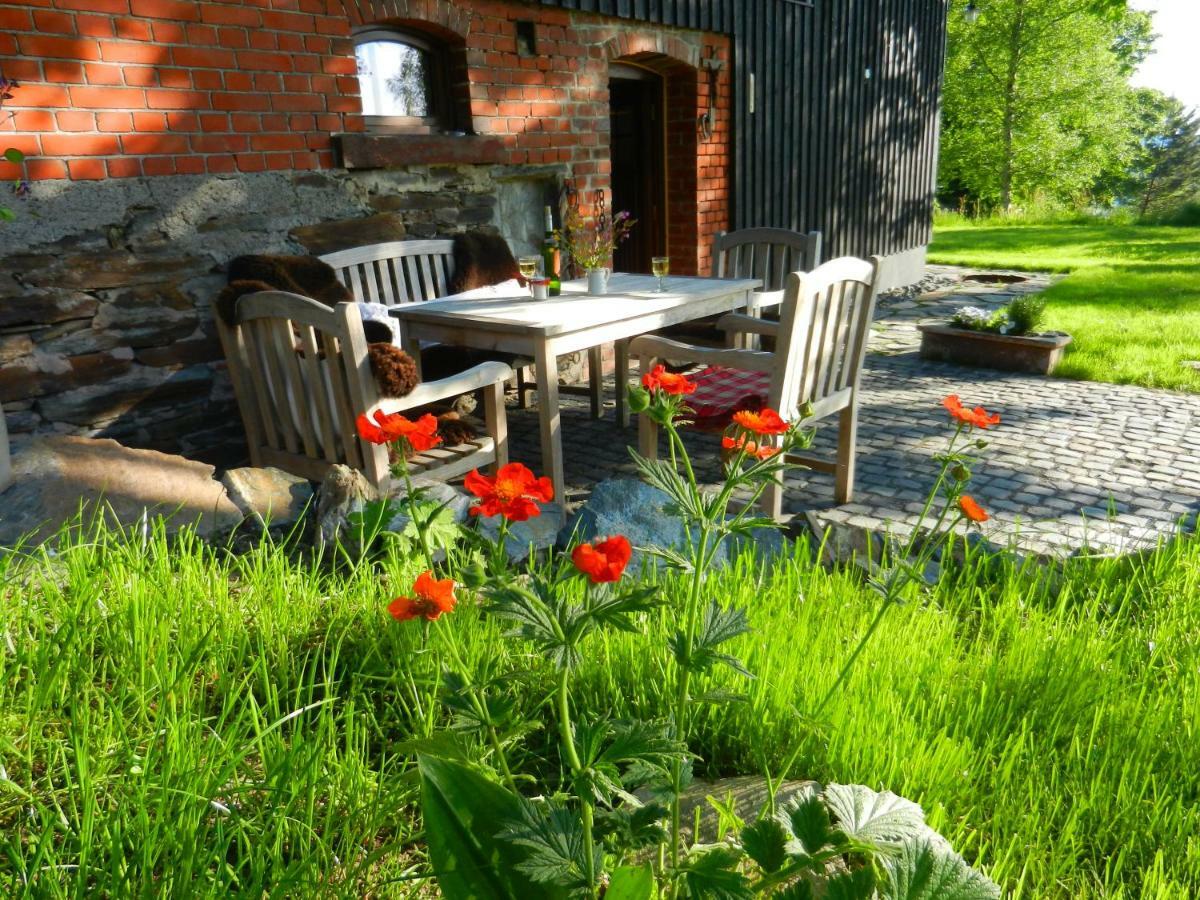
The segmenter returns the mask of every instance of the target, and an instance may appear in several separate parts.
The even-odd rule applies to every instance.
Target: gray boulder
[[[246,518],[264,527],[287,530],[297,523],[311,503],[314,493],[312,485],[308,480],[273,467],[243,467],[226,471],[221,480],[230,498]]]
[[[564,509],[560,503],[541,504],[541,514],[523,522],[511,523],[505,543],[506,554],[511,561],[518,562],[529,556],[531,551],[545,550],[554,547],[559,543],[565,517]],[[499,537],[500,516],[480,519],[478,526],[480,533],[493,542]]]
[[[660,490],[635,479],[611,479],[598,484],[563,534],[564,543],[574,535],[577,541],[591,541],[616,534],[624,535],[636,547],[628,571],[636,574],[647,555],[636,549],[646,547],[667,548],[682,552],[686,550],[687,538],[683,523],[672,508],[670,498]],[[739,538],[725,541],[712,563],[719,568],[738,556],[747,544],[752,544],[764,562],[788,552],[787,541],[777,529],[763,528],[757,530],[752,538]],[[655,557],[650,557],[650,565],[656,564]]]

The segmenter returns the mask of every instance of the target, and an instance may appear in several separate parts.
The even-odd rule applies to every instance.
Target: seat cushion
[[[687,397],[688,405],[694,410],[693,427],[707,431],[721,431],[730,425],[734,413],[743,410],[756,411],[766,406],[770,385],[771,377],[768,373],[743,370],[724,367],[710,366],[690,378],[697,386],[695,392]]]

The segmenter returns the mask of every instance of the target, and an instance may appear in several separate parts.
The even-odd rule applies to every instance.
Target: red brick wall
[[[729,224],[729,41],[723,36],[655,27],[533,5],[505,2],[450,3],[445,0],[377,0],[377,13],[361,18],[367,2],[343,5],[337,0],[17,0],[0,6],[0,73],[22,83],[4,109],[16,114],[0,124],[0,146],[21,149],[29,158],[24,171],[0,162],[0,177],[73,180],[334,167],[331,134],[362,130],[350,28],[379,21],[426,28],[460,43],[472,130],[501,138],[507,164],[566,163],[585,192],[609,186],[607,62],[625,56],[661,66],[668,83],[669,246],[676,272],[707,271],[711,235]],[[722,59],[713,132],[707,140],[697,135],[697,119],[707,108],[708,75],[695,66],[710,52]],[[537,55],[517,55],[516,21],[536,22]]]

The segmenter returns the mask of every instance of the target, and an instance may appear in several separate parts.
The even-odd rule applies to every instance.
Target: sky
[[[1200,109],[1200,0],[1130,0],[1130,8],[1153,12],[1154,32],[1159,35],[1154,45],[1156,50],[1143,64],[1133,78],[1133,84],[1156,88],[1177,98],[1187,105]]]

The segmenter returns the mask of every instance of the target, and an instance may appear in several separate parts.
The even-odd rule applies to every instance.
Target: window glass
[[[368,40],[355,46],[363,114],[370,116],[426,117],[432,115],[431,62],[428,51],[398,40]]]

